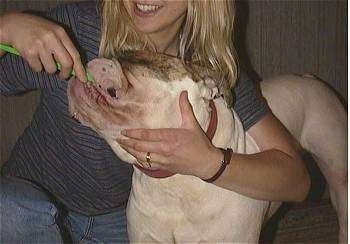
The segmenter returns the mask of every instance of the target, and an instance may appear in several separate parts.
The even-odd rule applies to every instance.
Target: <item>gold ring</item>
[[[151,169],[152,166],[151,165],[151,159],[150,152],[147,152],[146,157],[146,161]]]

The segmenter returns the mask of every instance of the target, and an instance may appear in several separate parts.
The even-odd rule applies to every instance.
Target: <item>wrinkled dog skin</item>
[[[181,90],[187,90],[196,118],[205,132],[210,121],[211,111],[208,101],[215,97],[218,91],[209,75],[194,66],[184,64],[178,59],[163,55],[140,51],[128,53],[117,60],[99,59],[92,60],[88,65],[89,72],[95,77],[96,82],[94,86],[72,79],[69,84],[68,91],[69,107],[71,114],[83,124],[90,127],[102,136],[121,159],[129,163],[135,163],[135,158],[122,149],[116,142],[116,138],[121,137],[120,131],[125,128],[177,128],[181,123],[178,101]],[[128,233],[131,242],[198,242],[202,241],[217,242],[258,242],[260,230],[266,216],[270,216],[280,204],[252,199],[207,183],[195,177],[176,174],[170,177],[160,179],[152,178],[134,166],[133,183],[127,209]],[[346,201],[346,161],[346,115],[341,105],[332,92],[316,79],[296,76],[284,76],[262,83],[262,91],[274,113],[287,127],[304,148],[311,152],[315,157],[330,186],[332,200],[337,210],[340,221],[344,226],[347,222]],[[229,109],[224,99],[220,97],[214,99],[218,117],[217,129],[212,141],[216,147],[230,147],[237,153],[255,153],[259,151],[255,142],[245,133],[235,112]],[[322,104],[318,104],[317,96],[323,96]]]

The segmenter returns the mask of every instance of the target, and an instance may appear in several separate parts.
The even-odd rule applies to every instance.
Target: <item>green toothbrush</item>
[[[21,55],[18,50],[11,46],[3,44],[0,43],[0,50],[2,50],[10,53],[16,55],[21,56]],[[93,77],[90,73],[86,72],[87,76],[87,78],[88,82],[92,84],[96,82],[95,81]],[[61,64],[60,64],[56,62],[56,66],[58,70],[61,70]],[[75,73],[73,69],[71,72],[72,77],[73,76],[75,76]]]

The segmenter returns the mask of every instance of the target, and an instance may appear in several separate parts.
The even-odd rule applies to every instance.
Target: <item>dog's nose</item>
[[[107,91],[111,97],[116,97],[116,89],[112,87],[108,88],[107,87]]]

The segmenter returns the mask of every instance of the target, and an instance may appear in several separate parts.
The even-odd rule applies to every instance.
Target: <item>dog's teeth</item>
[[[76,113],[75,111],[71,117],[72,119],[79,123],[82,123],[78,120],[78,116],[77,112]]]

